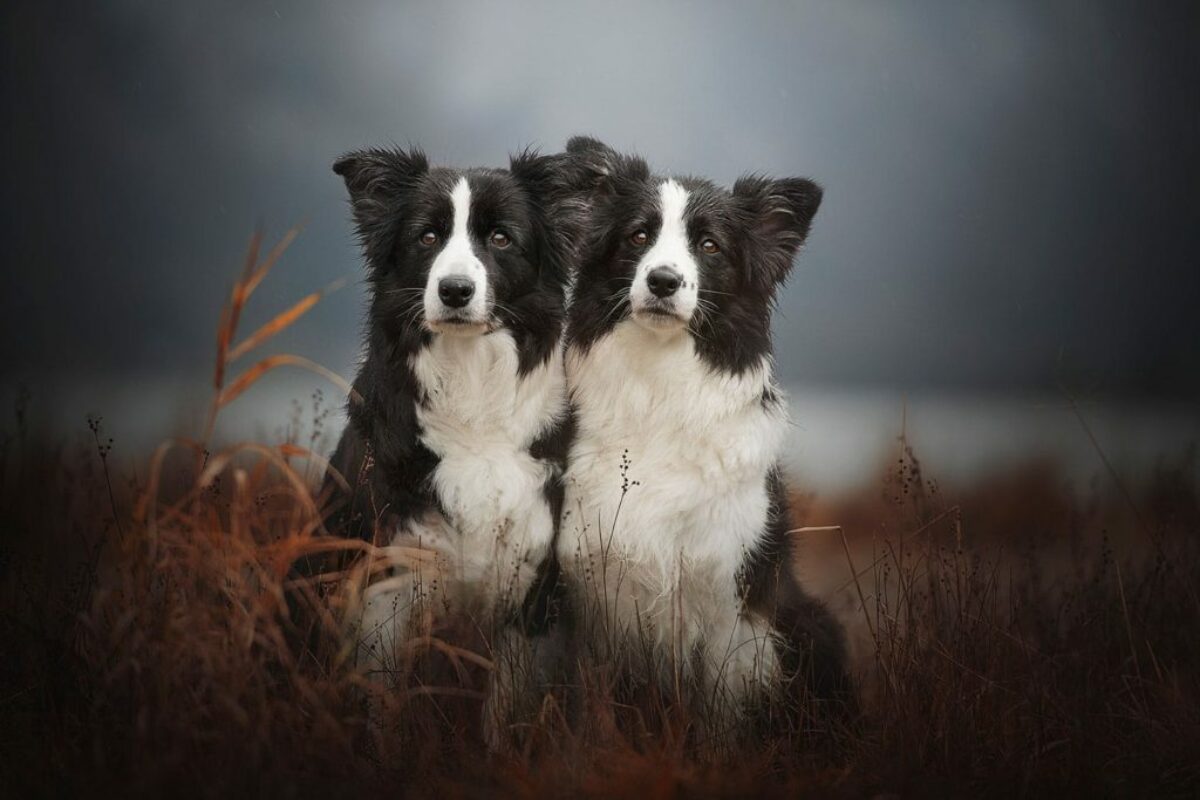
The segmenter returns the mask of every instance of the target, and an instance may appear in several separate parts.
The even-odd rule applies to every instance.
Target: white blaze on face
[[[641,258],[636,270],[630,296],[635,319],[654,329],[677,328],[688,322],[697,305],[699,284],[699,268],[691,250],[687,229],[686,212],[689,196],[689,192],[673,180],[669,179],[659,187],[659,202],[662,221],[658,235],[649,251]],[[667,298],[658,298],[651,291],[647,279],[651,271],[661,267],[672,269],[680,276],[681,282],[675,293]],[[651,306],[662,308],[678,316],[677,320],[637,313]]]
[[[452,230],[449,238],[431,266],[424,294],[425,321],[435,330],[453,331],[461,327],[451,324],[438,324],[450,318],[480,325],[486,324],[489,316],[487,274],[485,266],[475,253],[469,233],[469,223],[471,203],[471,189],[465,176],[459,179],[450,193],[452,208]],[[452,308],[443,303],[438,290],[441,280],[450,278],[458,278],[472,281],[474,291],[468,304],[461,308]]]

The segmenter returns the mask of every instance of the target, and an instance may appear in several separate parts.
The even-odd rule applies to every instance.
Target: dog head
[[[808,234],[823,193],[810,179],[743,176],[728,190],[700,178],[655,176],[642,158],[620,154],[592,138],[575,137],[566,147],[590,191],[590,236],[581,263],[571,318],[571,343],[585,346],[626,319],[662,336],[692,335],[700,350],[723,362],[729,355],[737,366],[741,351],[769,345],[769,321],[776,293],[790,271],[794,257]]]
[[[574,195],[565,178],[566,156],[542,156],[530,151],[511,157],[509,169],[455,169],[431,166],[420,150],[370,149],[349,153],[332,166],[348,187],[354,221],[367,263],[373,291],[372,317],[387,330],[399,334],[478,336],[501,328],[518,329],[561,324],[572,253],[577,234]]]

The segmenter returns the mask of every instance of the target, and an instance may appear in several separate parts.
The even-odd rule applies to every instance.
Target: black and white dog
[[[787,422],[785,404],[773,375],[770,325],[775,298],[821,202],[822,190],[809,180],[742,177],[729,191],[700,178],[656,176],[641,158],[623,155],[592,139],[576,137],[567,150],[592,180],[590,237],[582,253],[568,324],[565,362],[575,433],[569,452],[562,526],[556,549],[570,595],[591,608],[585,637],[614,636],[637,652],[657,651],[661,663],[673,662],[706,697],[724,700],[723,709],[739,708],[777,680],[810,687],[820,697],[840,696],[848,689],[842,630],[824,607],[801,588],[795,576],[785,492],[777,464]]]
[[[559,504],[567,405],[561,352],[566,296],[580,215],[563,173],[566,157],[525,153],[512,158],[508,170],[432,167],[420,151],[370,149],[352,153],[334,163],[334,171],[344,178],[367,268],[371,294],[364,359],[354,385],[362,402],[349,404],[350,419],[332,461],[352,489],[336,496],[342,511],[329,523],[339,533],[373,540],[404,565],[406,556],[431,552],[433,564],[423,576],[408,563],[366,587],[362,600],[358,658],[368,666],[387,660],[409,620],[413,603],[438,593],[436,606],[502,617],[518,608],[551,548]]]

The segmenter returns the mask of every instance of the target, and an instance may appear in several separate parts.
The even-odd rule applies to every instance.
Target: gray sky
[[[328,167],[340,152],[363,145],[418,142],[439,162],[494,165],[529,143],[556,150],[571,133],[588,133],[645,155],[660,168],[730,181],[743,171],[809,175],[827,187],[826,201],[780,307],[777,354],[785,380],[815,384],[1031,390],[1066,382],[1088,392],[1200,398],[1200,199],[1200,91],[1195,4],[1059,2],[596,4],[136,2],[126,0],[51,10],[46,3],[7,3],[5,9],[3,233],[9,266],[1,299],[3,382],[118,380],[209,374],[216,314],[256,222],[274,237],[302,219],[308,227],[256,297],[245,329],[337,277],[361,275],[340,183]],[[359,343],[362,287],[355,281],[280,339],[279,346],[351,374]]]

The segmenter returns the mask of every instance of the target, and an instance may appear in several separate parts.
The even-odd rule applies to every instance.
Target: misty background
[[[861,478],[906,423],[939,468],[957,476],[1047,452],[1085,478],[1098,462],[1061,388],[1076,396],[1099,437],[1125,463],[1148,468],[1158,456],[1200,438],[1200,147],[1200,7],[1193,3],[1029,2],[498,3],[130,2],[43,4],[5,4],[3,236],[7,279],[0,295],[0,388],[9,399],[25,386],[33,415],[66,434],[84,429],[84,414],[98,412],[126,451],[197,424],[209,391],[216,321],[253,229],[261,224],[270,242],[301,221],[303,233],[252,300],[242,333],[338,277],[352,279],[274,343],[270,351],[298,352],[352,378],[358,353],[365,293],[342,185],[329,166],[346,149],[392,143],[421,145],[438,163],[498,165],[527,144],[552,152],[578,132],[645,155],[661,171],[702,174],[727,184],[746,171],[814,177],[827,191],[814,230],[781,301],[775,325],[779,374],[794,398],[793,466],[816,487],[834,487]],[[229,409],[221,425],[228,436],[270,433],[318,386],[337,405],[337,389],[310,375],[279,371]]]

